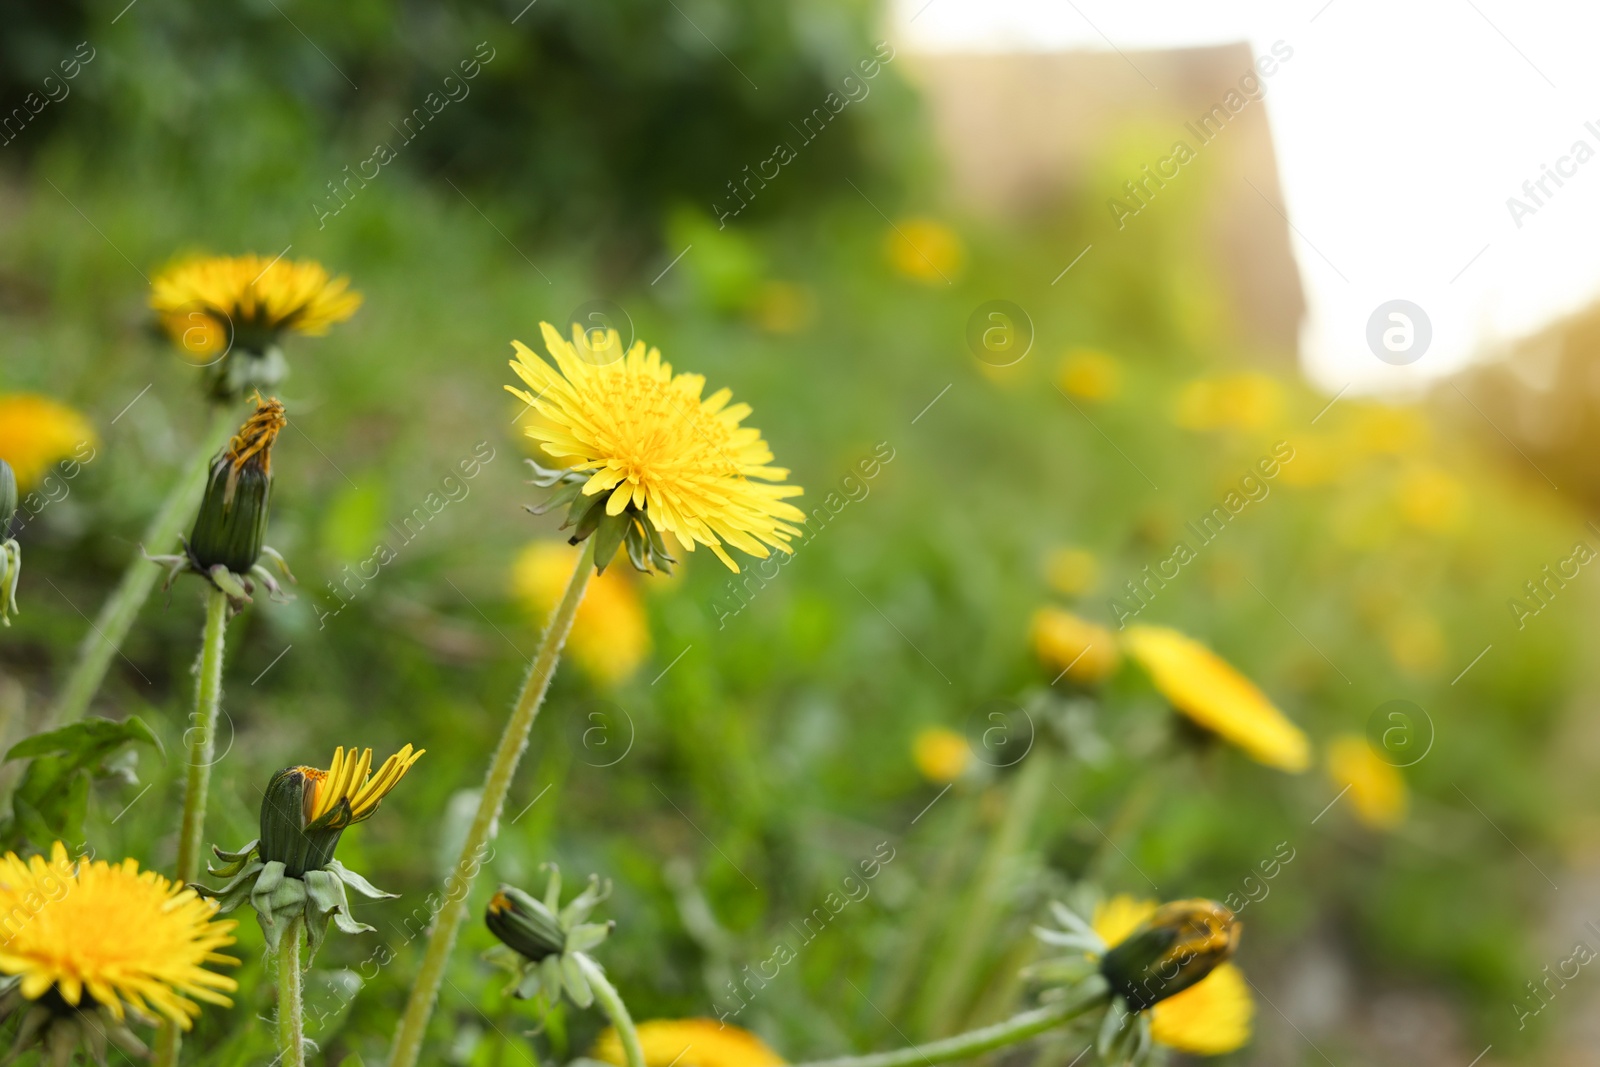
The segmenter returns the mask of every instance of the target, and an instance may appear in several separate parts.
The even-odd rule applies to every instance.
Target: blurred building
[[[1256,75],[1262,95],[1231,113],[1223,105],[1253,70],[1258,58],[1245,43],[1222,46],[1142,52],[1028,52],[908,55],[906,66],[923,91],[958,204],[975,213],[1023,219],[1074,192],[1102,201],[1124,190],[1087,187],[1092,168],[1122,130],[1138,127],[1170,132],[1201,151],[1195,165],[1206,169],[1208,194],[1206,252],[1213,260],[1248,344],[1292,361],[1306,304],[1293,255],[1266,106],[1272,77]]]

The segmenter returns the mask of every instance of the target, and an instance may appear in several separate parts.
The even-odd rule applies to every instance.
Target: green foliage
[[[91,782],[113,776],[135,785],[133,744],[146,744],[161,752],[161,741],[137,715],[118,722],[95,718],[32,736],[11,747],[4,761],[30,760],[11,798],[12,813],[0,829],[0,838],[11,851],[26,848],[46,852],[54,841],[83,842]]]

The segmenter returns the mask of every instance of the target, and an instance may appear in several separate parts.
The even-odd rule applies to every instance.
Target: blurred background
[[[1334,0],[1198,13],[1088,5],[677,0],[170,4],[161,0],[0,4],[0,395],[45,394],[84,413],[93,459],[34,479],[46,503],[21,519],[23,612],[0,641],[0,698],[9,744],[31,730],[206,419],[197,375],[151,327],[149,277],[194,251],[319,259],[366,295],[354,321],[292,345],[270,538],[300,578],[292,604],[257,603],[232,626],[212,839],[232,845],[253,837],[260,784],[281,765],[326,761],[336,743],[430,750],[383,813],[346,838],[341,858],[402,898],[361,906],[378,933],[329,941],[310,980],[311,1032],[330,1063],[380,1061],[484,765],[570,557],[528,485],[506,358],[545,321],[607,323],[744,400],[820,525],[785,568],[733,576],[701,552],[669,580],[610,570],[591,596],[520,775],[487,878],[533,887],[542,862],[615,880],[604,960],[638,1018],[711,1016],[735,1006],[725,991],[870,857],[893,860],[735,1016],[791,1060],[902,1043],[1011,1013],[1045,902],[1080,880],[1136,896],[1251,895],[1240,961],[1257,989],[1256,1039],[1226,1063],[1596,1064],[1600,990],[1589,975],[1543,985],[1600,916],[1595,639],[1597,312],[1585,164],[1600,142],[1585,122],[1577,13]],[[1313,768],[1288,776],[1180,731],[1149,682],[1127,668],[1086,690],[1030,638],[1039,609],[1178,627],[1238,666],[1314,739]],[[85,832],[99,852],[170,867],[201,595],[189,580],[147,604],[93,711],[145,719],[165,743],[94,787]],[[455,960],[434,1032],[445,1062],[475,1067],[568,1058],[590,1047],[597,1019],[559,1012],[542,1031],[476,956],[491,940],[474,924]],[[1327,754],[1383,725],[1396,700],[1408,710],[1403,813],[1358,811]],[[200,1023],[199,1062],[261,1063],[271,1055],[271,1001],[253,921],[240,928],[246,996]],[[930,727],[982,739],[996,721],[1022,749],[1051,752],[1050,790],[1030,820],[1010,819],[1025,758],[929,757]],[[1195,522],[1286,452],[1290,456],[1176,578],[1148,584]],[[1260,893],[1240,884],[1285,850],[1295,855]],[[1073,1051],[1045,1045],[1016,1060],[1067,1063]],[[959,917],[978,914],[989,936],[967,945]],[[1495,100],[1491,113],[1452,98],[1450,85]],[[380,542],[397,557],[365,579]]]

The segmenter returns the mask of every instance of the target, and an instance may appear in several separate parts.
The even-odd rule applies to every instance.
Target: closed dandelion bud
[[[1207,899],[1190,899],[1163,904],[1137,929],[1108,951],[1101,960],[1100,971],[1114,992],[1123,997],[1134,1011],[1141,1011],[1196,984],[1233,955],[1242,928],[1228,908]]]
[[[387,760],[374,774],[371,770],[371,749],[360,750],[337,748],[329,770],[303,766],[289,767],[275,774],[265,792],[260,814],[259,856],[263,862],[282,862],[285,877],[296,878],[329,865],[344,829],[370,817],[423,751],[408,745]]]
[[[209,572],[218,565],[235,574],[247,574],[261,556],[268,516],[271,484],[271,449],[275,438],[287,423],[283,405],[275,399],[264,400],[223,452],[212,462],[205,493],[188,542],[189,555],[200,570]]]
[[[489,902],[485,918],[489,930],[501,941],[526,959],[536,962],[565,950],[566,936],[556,915],[541,902],[515,887],[501,886]]]
[[[4,459],[0,459],[0,539],[4,539],[8,528],[18,506],[18,491],[15,475],[11,467]]]

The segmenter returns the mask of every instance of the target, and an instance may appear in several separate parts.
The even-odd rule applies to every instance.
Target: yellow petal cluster
[[[1053,676],[1063,673],[1074,682],[1086,685],[1098,683],[1113,674],[1121,660],[1116,639],[1107,629],[1067,611],[1046,607],[1036,610],[1030,625],[1030,641],[1036,657],[1044,668]]]
[[[1234,1051],[1249,1042],[1254,1011],[1253,1002],[1243,972],[1231,962],[1222,964],[1194,985],[1157,1003],[1150,1010],[1152,1039],[1163,1045],[1189,1054],[1211,1056]],[[1110,949],[1122,941],[1156,912],[1157,903],[1120,894],[1098,905],[1090,923]]]
[[[918,731],[913,739],[912,748],[913,761],[922,777],[933,784],[942,785],[955,781],[967,769],[972,757],[971,747],[964,735],[945,727],[929,727]]]
[[[42,395],[22,393],[0,396],[0,457],[11,466],[21,492],[25,493],[38,484],[55,464],[74,455],[82,444],[94,445],[97,441],[96,434],[84,416],[74,409]]]
[[[226,347],[230,333],[269,336],[288,331],[319,337],[332,325],[350,318],[363,302],[360,294],[350,290],[348,276],[332,277],[320,263],[269,258],[253,254],[234,257],[198,257],[179,262],[155,277],[149,303],[174,341],[186,354],[199,358],[217,354]]]
[[[780,1067],[786,1062],[752,1033],[737,1027],[728,1026],[708,1017],[679,1020],[650,1020],[637,1026],[645,1067]],[[620,1040],[613,1029],[607,1029],[599,1037],[591,1053],[594,1059],[621,1066],[624,1062]]]
[[[337,747],[328,770],[306,767],[298,768],[310,784],[306,792],[306,821],[308,825],[330,812],[345,798],[349,801],[350,823],[359,822],[371,816],[385,797],[395,788],[410,768],[425,752],[408,744],[398,752],[387,758],[374,775],[371,770],[372,750]]]
[[[64,846],[56,841],[49,857],[35,856],[25,861],[11,853],[0,859],[0,972],[20,977],[20,994],[35,1001],[53,990],[70,1005],[84,1004],[86,996],[122,1020],[128,1005],[146,1014],[152,1009],[186,1030],[199,1014],[197,1000],[227,1006],[236,981],[204,968],[206,963],[238,965],[238,960],[217,951],[235,942],[236,921],[214,919],[218,905],[152,871],[140,871],[134,859],[115,863],[70,859]]]
[[[1329,744],[1327,760],[1328,774],[1335,786],[1348,792],[1349,799],[1358,818],[1369,827],[1382,830],[1392,829],[1404,819],[1408,805],[1408,793],[1403,779],[1398,770],[1379,756],[1363,736],[1345,734]]]
[[[960,238],[951,228],[936,220],[924,217],[899,219],[884,235],[884,252],[893,269],[902,276],[930,285],[948,285],[960,276],[966,257],[964,245]]]
[[[1203,728],[1240,748],[1258,762],[1290,772],[1302,772],[1310,763],[1310,743],[1304,734],[1250,681],[1206,647],[1178,632],[1164,627],[1131,626],[1123,639],[1129,652],[1175,709]]]
[[[505,387],[533,409],[526,432],[559,464],[590,475],[582,490],[586,497],[608,492],[606,514],[619,515],[632,504],[660,531],[672,534],[688,551],[705,544],[730,570],[739,571],[723,544],[764,559],[772,548],[791,553],[790,540],[802,531],[791,523],[806,521],[804,513],[784,501],[803,492],[798,486],[781,485],[790,472],[770,465],[773,455],[758,430],[739,425],[752,410],[746,404],[731,404],[727,388],[702,398],[706,380],[698,374],[675,374],[656,349],[637,342],[623,355],[617,331],[593,338],[575,326],[571,343],[547,323],[540,325],[554,368],[520,342],[513,342],[518,358],[510,365],[531,391]]]

